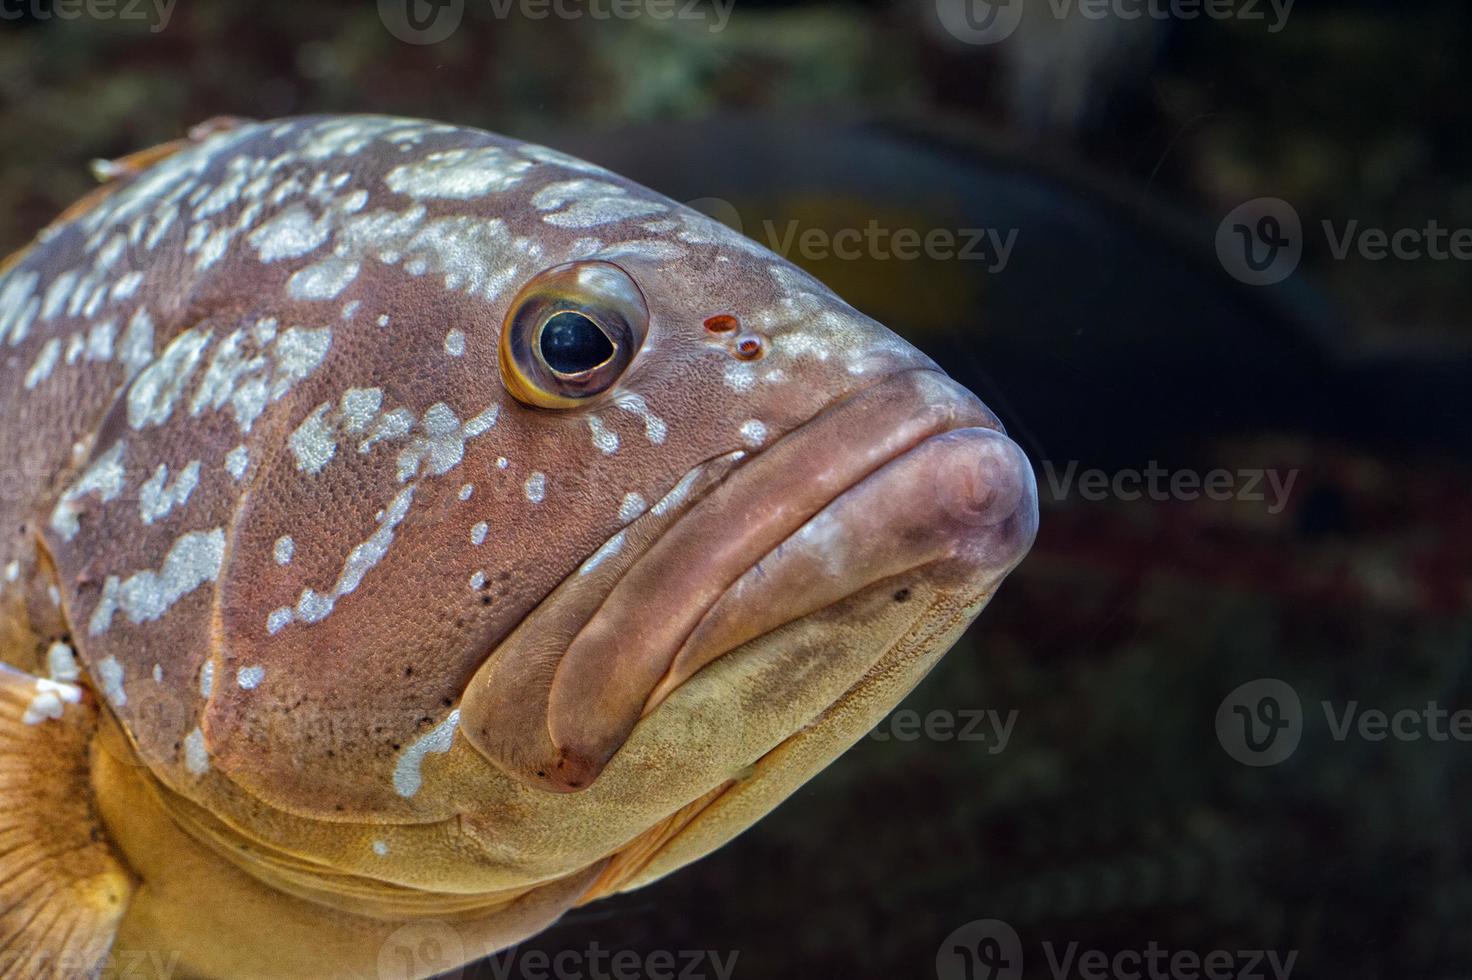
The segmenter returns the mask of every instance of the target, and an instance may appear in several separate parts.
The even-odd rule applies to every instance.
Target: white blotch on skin
[[[5,578],[7,582],[12,582],[16,581],[20,573],[20,567],[19,562],[13,560],[6,565],[5,570]]]
[[[756,376],[750,365],[735,363],[727,365],[724,372],[724,382],[726,386],[737,392],[746,392],[755,388]]]
[[[660,418],[654,414],[642,397],[631,392],[622,392],[614,396],[615,404],[623,410],[642,418],[645,424],[646,438],[651,444],[658,445],[664,443],[668,432],[668,425]]]
[[[73,682],[79,679],[80,673],[74,651],[71,646],[64,642],[58,641],[52,643],[47,652],[47,662],[49,678],[53,681],[62,682]]]
[[[299,472],[314,475],[326,467],[336,453],[337,443],[333,426],[327,422],[327,413],[332,407],[331,403],[321,403],[288,437],[288,444],[296,460],[296,467]]]
[[[45,679],[35,679],[35,692],[22,716],[22,722],[27,725],[36,725],[48,719],[57,720],[63,716],[65,704],[77,704],[81,699],[81,688],[69,683],[60,683]]]
[[[59,338],[52,337],[42,348],[36,360],[24,378],[24,386],[26,390],[32,390],[43,381],[49,378],[58,362],[61,351]]]
[[[331,328],[309,329],[293,327],[279,332],[274,318],[259,320],[251,330],[236,329],[219,343],[191,402],[190,413],[196,417],[206,409],[217,410],[229,405],[241,430],[247,433],[268,405],[281,399],[300,381],[315,372],[330,350],[332,339]]]
[[[595,415],[587,415],[587,422],[591,432],[593,445],[601,452],[608,456],[616,453],[619,447],[618,434],[607,428],[599,417]]]
[[[208,771],[210,767],[208,754],[202,730],[197,726],[184,738],[185,765],[190,774],[201,775]]]
[[[246,239],[257,251],[261,262],[269,263],[282,259],[295,258],[308,254],[326,242],[330,232],[329,222],[314,218],[301,204],[294,204],[261,225]]]
[[[388,852],[389,848],[386,842],[382,840],[375,840],[372,844],[372,849],[375,854],[379,856],[385,856]]]
[[[127,699],[123,686],[124,672],[122,665],[114,656],[108,656],[97,664],[97,672],[104,694],[114,706],[121,707],[126,705]]]
[[[292,299],[321,301],[334,299],[357,278],[360,268],[360,263],[336,257],[330,257],[300,270],[288,280],[287,288],[288,294]]]
[[[533,472],[526,480],[524,486],[524,492],[527,499],[533,503],[540,503],[545,499],[546,481],[545,473]]]
[[[456,149],[430,153],[419,161],[394,167],[385,178],[385,184],[393,191],[415,199],[442,199],[465,200],[508,189],[518,183],[533,164],[497,147],[477,147]]]
[[[550,184],[538,190],[530,199],[534,207],[543,211],[562,210],[543,216],[543,221],[554,226],[566,228],[590,228],[632,218],[644,217],[668,212],[667,206],[652,200],[629,196],[626,188],[609,182],[582,178]]]
[[[176,337],[154,361],[140,373],[130,388],[127,397],[127,413],[130,426],[136,430],[163,424],[169,419],[175,404],[194,375],[211,336],[202,328],[195,328]]]
[[[500,406],[493,405],[479,415],[462,424],[452,409],[442,402],[431,406],[426,412],[420,424],[421,434],[416,435],[398,457],[398,477],[401,483],[422,471],[434,476],[441,476],[460,464],[463,459],[466,442],[483,434],[496,424]]]
[[[743,422],[740,428],[740,434],[743,441],[749,448],[757,448],[764,444],[767,438],[767,430],[765,424],[758,420],[752,419]]]
[[[406,515],[412,503],[415,488],[411,485],[403,489],[385,511],[378,516],[378,527],[368,539],[354,547],[345,560],[340,574],[330,594],[321,594],[308,587],[302,591],[294,611],[284,607],[271,613],[268,619],[268,631],[274,634],[294,619],[309,624],[320,622],[331,613],[338,599],[356,590],[365,575],[384,558],[393,542],[396,529]]]
[[[198,484],[200,469],[200,461],[190,462],[171,484],[167,482],[168,466],[161,463],[152,476],[140,489],[140,516],[144,523],[150,525],[169,514],[173,509],[186,503]]]
[[[107,576],[102,594],[89,625],[90,634],[96,636],[106,632],[111,625],[115,612],[122,609],[133,623],[138,624],[159,619],[180,599],[205,583],[215,581],[221,569],[225,546],[223,527],[212,530],[186,533],[177,539],[165,557],[160,570],[145,569],[123,580],[116,576]]]
[[[105,503],[115,499],[123,489],[125,477],[125,443],[119,440],[94,462],[76,483],[64,492],[53,510],[49,525],[65,540],[70,541],[78,533],[81,508],[77,501],[90,494],[95,494]]]
[[[458,358],[464,355],[466,347],[466,341],[464,333],[458,329],[452,329],[447,333],[444,343],[444,349],[449,356]]]
[[[145,309],[140,308],[130,320],[117,352],[119,360],[126,366],[128,378],[135,377],[153,358],[154,330],[151,317]]]
[[[281,607],[274,610],[268,615],[267,624],[268,633],[273,636],[290,623],[294,617],[294,610],[290,607]]]
[[[273,558],[278,565],[285,566],[291,562],[294,554],[294,539],[289,535],[283,535],[276,540],[273,547]]]
[[[238,481],[243,478],[248,467],[249,461],[249,454],[246,445],[239,445],[229,452],[226,458],[226,469],[234,480]]]
[[[396,763],[393,774],[393,785],[397,794],[405,798],[413,797],[422,786],[421,766],[426,755],[430,753],[442,754],[449,751],[461,712],[457,709],[450,713],[444,721],[404,749]]]
[[[56,585],[48,585],[47,590],[48,599],[54,607],[59,607],[61,603],[61,598],[59,590]]]
[[[240,668],[237,673],[237,683],[240,688],[246,690],[253,690],[259,686],[265,675],[265,670],[263,666],[256,665]]]
[[[466,484],[461,487],[458,495],[458,499],[463,502],[469,500],[474,492],[474,488],[473,484]]]
[[[647,509],[647,503],[639,493],[629,493],[624,497],[619,510],[619,519],[625,523],[631,522],[643,514]]]
[[[155,663],[152,670],[152,677],[155,683],[162,683],[163,679],[163,672],[160,663]]]
[[[471,529],[470,538],[472,544],[478,546],[484,543],[488,532],[488,524],[485,522],[479,522]]]
[[[486,579],[486,574],[482,571],[477,571],[470,577],[469,585],[472,590],[479,590],[485,585]]]
[[[207,698],[211,696],[213,689],[215,669],[215,665],[213,660],[206,660],[201,668],[199,679],[200,692],[202,697]]]

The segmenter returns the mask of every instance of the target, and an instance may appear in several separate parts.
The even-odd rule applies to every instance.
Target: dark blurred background
[[[1274,976],[1273,963],[1299,979],[1472,977],[1472,855],[1464,828],[1472,807],[1472,748],[1451,720],[1472,706],[1472,232],[1472,176],[1472,14],[1464,0],[1412,2],[1086,0],[650,3],[601,19],[581,0],[539,20],[524,0],[415,0],[428,32],[406,29],[404,1],[283,3],[188,0],[0,0],[0,253],[17,247],[92,185],[87,163],[170,140],[209,116],[371,111],[437,118],[546,142],[605,164],[732,224],[795,261],[932,354],[997,410],[1037,464],[1043,511],[1038,545],[968,635],[883,727],[732,845],[650,888],[576,911],[542,936],[466,976],[521,976],[528,950],[635,950],[647,969],[657,951],[735,953],[734,977],[1130,977],[1158,949],[1157,976],[1188,976],[1192,955],[1241,977]],[[799,243],[869,226],[1012,245],[903,259],[889,241],[849,257]],[[1355,725],[1370,709],[1417,712],[1382,740]],[[1190,491],[1220,470],[1217,500]],[[1132,473],[1166,472],[1136,496]],[[693,976],[720,975],[705,955]]]

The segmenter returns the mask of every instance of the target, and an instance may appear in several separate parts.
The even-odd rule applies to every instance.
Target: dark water
[[[386,31],[372,4],[178,3],[166,19],[62,18],[50,3],[0,6],[0,245],[12,248],[87,188],[85,162],[159,142],[212,115],[375,110],[441,118],[546,140],[691,202],[782,251],[932,354],[994,407],[1037,464],[1044,511],[1037,546],[968,636],[884,726],[736,843],[652,887],[574,912],[544,935],[466,975],[535,977],[538,952],[576,951],[589,978],[604,950],[632,953],[640,975],[766,977],[1271,976],[1448,980],[1472,974],[1472,855],[1464,841],[1472,796],[1472,544],[1472,276],[1472,105],[1467,98],[1472,20],[1463,3],[1299,2],[1280,20],[1266,1],[1196,20],[1163,2],[1164,17],[1058,19],[1036,0],[1013,36],[982,45],[985,5],[745,3],[695,19],[528,20],[470,0],[462,27],[441,44],[406,45]],[[795,243],[873,224],[887,237],[848,256]],[[931,243],[915,258],[896,255],[902,228]]]

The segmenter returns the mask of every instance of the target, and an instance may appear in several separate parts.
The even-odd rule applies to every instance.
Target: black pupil
[[[614,348],[606,334],[587,317],[575,312],[565,311],[556,314],[547,321],[541,332],[540,345],[543,358],[551,369],[561,374],[576,374],[596,368],[614,355]]]

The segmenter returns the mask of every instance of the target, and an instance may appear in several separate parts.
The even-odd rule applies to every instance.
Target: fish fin
[[[92,210],[113,194],[123,181],[136,176],[177,153],[214,135],[254,122],[248,118],[220,114],[192,127],[185,137],[169,141],[112,159],[98,158],[89,163],[90,172],[100,185],[66,208],[37,235],[38,240],[44,240],[48,234]],[[28,245],[0,260],[0,276],[17,265],[31,252],[33,245]]]
[[[140,150],[115,159],[94,159],[90,166],[92,174],[100,183],[105,184],[121,179],[135,176],[191,145],[201,142],[214,135],[235,129],[254,121],[243,117],[223,115],[210,118],[192,127],[186,137]]]
[[[94,807],[90,777],[90,752],[99,717],[94,697],[80,686],[44,680],[0,664],[0,977],[93,977],[101,971],[134,888],[132,877],[112,850]]]

